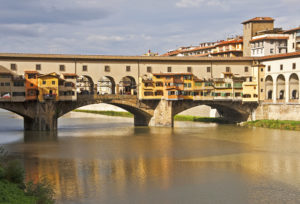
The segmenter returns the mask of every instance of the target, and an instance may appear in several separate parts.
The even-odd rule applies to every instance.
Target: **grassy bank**
[[[226,121],[221,118],[200,117],[196,116],[178,115],[176,115],[174,119],[174,120],[179,121],[186,121],[201,122],[205,122],[222,123],[227,123],[227,121]],[[76,112],[80,112],[97,114],[109,116],[129,117],[131,117],[132,119],[133,115],[132,114],[127,112],[111,111],[103,111],[85,110],[73,110]]]
[[[252,121],[246,122],[242,125],[244,126],[253,127],[261,127],[275,129],[293,130],[300,130],[300,121],[296,121],[280,120],[258,120],[256,121]]]
[[[110,116],[128,117],[132,118],[133,116],[132,114],[128,112],[114,111],[100,111],[88,110],[84,110],[76,109],[78,110],[74,110],[74,112],[79,112],[90,113],[103,115]]]
[[[38,183],[29,182],[25,182],[25,171],[21,164],[21,162],[17,160],[11,160],[7,158],[7,153],[1,145],[0,148],[0,203],[3,204],[54,204],[54,192],[52,186],[46,179],[42,179]]]

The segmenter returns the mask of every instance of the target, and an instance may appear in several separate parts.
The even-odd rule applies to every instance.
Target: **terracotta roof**
[[[286,40],[290,38],[286,36],[287,37],[281,36],[276,36],[278,37],[274,36],[272,37],[270,36],[268,37],[263,37],[250,40],[250,42],[255,42],[263,40]]]
[[[180,53],[191,52],[200,50],[213,48],[216,46],[209,46],[205,47],[197,47],[193,49],[187,50],[180,51],[182,52]]]
[[[257,59],[262,61],[267,60],[280,59],[285,58],[296,57],[300,57],[300,51],[296,52],[288,53],[273,55],[265,56],[257,58]]]
[[[78,75],[74,73],[64,73],[61,75],[66,76],[73,76],[77,77]]]
[[[230,58],[218,57],[211,59],[213,58],[207,57],[201,57],[183,56],[179,57],[175,56],[174,57],[164,56],[128,56],[122,56],[100,55],[80,55],[58,54],[36,54],[14,53],[0,53],[0,59],[18,59],[44,60],[54,60],[52,61],[61,60],[68,60],[73,62],[75,61],[86,60],[95,61],[104,60],[127,61],[142,61],[140,62],[147,61],[145,62],[154,61],[163,61],[172,62],[177,61],[175,62],[181,61],[179,62],[195,61],[193,62],[206,61],[210,62],[213,61],[250,61],[254,59],[253,57],[240,57]]]
[[[251,22],[274,22],[274,19],[270,17],[257,17],[253,18],[249,20],[242,22],[242,24],[245,24]]]
[[[191,73],[153,73],[154,76],[172,76],[175,75],[173,76],[178,75],[194,75]]]
[[[231,44],[242,43],[243,41],[243,39],[237,39],[233,40],[223,41],[217,44],[216,46],[227,44]]]
[[[38,74],[39,72],[32,70],[34,71],[28,70],[26,71],[23,72],[25,73],[29,73],[27,74],[31,73],[35,73]]]
[[[289,30],[284,31],[284,33],[289,33],[294,32],[300,30],[300,27],[296,27],[298,28],[294,28]]]

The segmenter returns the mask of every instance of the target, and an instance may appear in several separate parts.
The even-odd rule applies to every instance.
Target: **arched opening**
[[[137,93],[137,89],[136,82],[134,78],[130,76],[125,76],[127,77],[123,77],[119,83],[119,93],[122,95],[136,95]]]
[[[282,74],[278,76],[277,79],[277,99],[280,100],[284,100],[285,98],[285,79],[283,75]]]
[[[296,100],[299,99],[299,79],[297,74],[294,73],[290,76],[289,81],[289,94],[290,98],[288,99],[292,100]]]
[[[115,94],[115,82],[113,78],[109,76],[104,76],[100,78],[97,83],[97,94],[100,95],[111,94]]]
[[[94,93],[94,84],[92,79],[90,78],[92,77],[86,76],[85,75],[83,76],[78,77],[76,82],[77,90],[78,95],[93,95]]]
[[[273,91],[271,90],[269,90],[267,94],[267,99],[270,100],[271,100],[273,95]]]
[[[270,75],[266,77],[265,82],[265,91],[267,95],[266,94],[266,99],[268,100],[272,100],[273,94],[273,79]]]

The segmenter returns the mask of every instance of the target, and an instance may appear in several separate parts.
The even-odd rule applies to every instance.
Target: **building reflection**
[[[59,153],[64,155],[55,155],[61,158],[49,158],[52,153],[47,154],[48,149],[41,148],[35,151],[36,157],[25,159],[24,164],[27,175],[27,179],[35,182],[39,181],[44,177],[48,179],[54,186],[57,199],[60,200],[68,198],[73,199],[82,199],[85,197],[104,197],[108,194],[114,194],[125,198],[127,196],[128,186],[133,185],[138,188],[141,192],[146,191],[147,187],[147,182],[152,181],[158,185],[162,185],[163,188],[168,188],[172,175],[173,161],[169,159],[172,146],[172,137],[169,131],[163,131],[164,135],[163,138],[155,137],[145,140],[141,139],[137,136],[129,142],[116,143],[114,149],[110,148],[101,152],[101,160],[99,157],[99,148],[90,144],[90,148],[85,149],[81,156],[75,159],[67,157],[69,151],[80,152],[83,147],[78,143],[70,145],[68,149]],[[40,136],[26,138],[27,142],[37,141]],[[114,192],[108,192],[110,188],[114,188]],[[157,152],[157,156],[152,157],[153,153]],[[61,145],[59,142],[53,145]]]

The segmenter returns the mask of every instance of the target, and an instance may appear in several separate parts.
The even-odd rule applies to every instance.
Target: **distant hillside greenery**
[[[9,161],[6,156],[6,152],[3,147],[0,147],[0,203],[3,204],[54,204],[54,192],[52,187],[46,179],[42,179],[42,181],[38,183],[29,182],[27,183],[24,182],[25,177],[25,173],[24,169],[19,161],[15,160]]]

